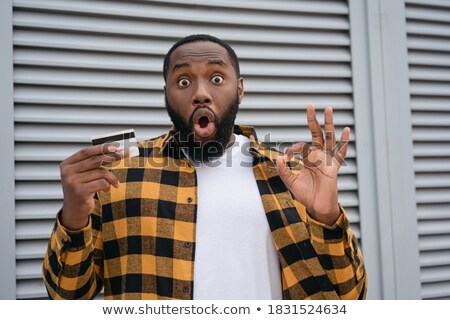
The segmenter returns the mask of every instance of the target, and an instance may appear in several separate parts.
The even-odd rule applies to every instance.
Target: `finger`
[[[296,153],[300,154],[305,160],[307,158],[310,151],[310,149],[308,145],[306,143],[302,142],[299,142],[286,149],[285,153],[287,157],[287,160],[290,160],[295,153]]]
[[[118,150],[116,152],[93,156],[76,163],[70,165],[70,169],[76,172],[82,172],[91,170],[107,164],[112,163],[123,158],[127,153],[123,150]],[[128,154],[129,156],[129,151]]]
[[[336,143],[335,132],[334,124],[333,119],[333,111],[331,107],[327,107],[324,112],[324,116],[325,142],[325,149],[326,153],[333,156],[334,154],[334,148]]]
[[[83,160],[87,159],[91,157],[100,155],[117,151],[117,147],[113,144],[101,144],[103,145],[99,145],[87,147],[77,152],[65,160],[66,163],[69,164],[77,163]]]
[[[339,164],[340,165],[342,164],[346,156],[347,152],[349,139],[350,135],[350,131],[351,131],[349,127],[345,127],[341,135],[341,137],[338,148],[338,152],[337,152],[335,157]]]
[[[95,193],[101,191],[105,191],[105,192],[109,191],[111,184],[105,179],[98,179],[100,180],[96,180],[89,182],[83,184],[83,188],[89,193]]]
[[[107,170],[103,168],[98,168],[98,169],[87,171],[79,174],[77,178],[80,182],[85,183],[91,182],[97,180],[105,179],[109,184],[114,186],[115,188],[119,188],[120,184],[119,180],[118,179],[112,172]]]
[[[314,105],[310,104],[307,107],[307,116],[308,126],[312,135],[312,145],[318,149],[322,149],[324,144],[323,132],[317,120],[316,115],[315,109]]]
[[[294,175],[288,166],[286,160],[286,158],[282,156],[278,156],[276,159],[276,163],[279,175],[288,189],[291,187],[295,179]]]

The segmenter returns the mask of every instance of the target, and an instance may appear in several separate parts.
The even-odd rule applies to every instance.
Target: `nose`
[[[210,93],[208,89],[208,84],[206,84],[202,82],[198,82],[194,92],[193,93],[192,102],[194,106],[199,105],[210,105],[212,101],[212,98]]]

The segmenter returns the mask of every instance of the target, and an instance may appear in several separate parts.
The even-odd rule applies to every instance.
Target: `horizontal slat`
[[[438,142],[442,141],[445,142],[449,141],[450,133],[450,127],[416,127],[414,128],[413,129],[413,140],[416,141],[427,141]]]
[[[205,0],[191,0],[187,3],[181,0],[152,0],[152,7],[156,4],[165,5],[170,4],[171,8],[176,8],[176,6],[195,7],[206,7],[217,8],[221,10],[225,8],[240,9],[250,9],[254,12],[266,11],[293,12],[307,12],[314,13],[337,14],[348,14],[348,9],[347,4],[343,1],[319,1],[304,0],[300,2],[293,2],[289,0],[279,0],[275,3],[268,1],[262,1],[256,8],[251,1],[231,0],[217,0],[213,1]],[[121,7],[121,10],[129,10],[136,7],[141,8],[142,4],[138,1],[127,1],[127,6]],[[14,0],[15,6],[24,7],[34,6],[36,1]],[[40,0],[37,5],[46,4],[50,4],[52,8],[55,7],[59,7],[53,2],[48,0],[46,1]],[[104,5],[99,8],[103,11],[108,10]],[[75,2],[78,8],[80,6],[79,2]],[[98,1],[93,1],[95,6]]]
[[[30,299],[47,298],[46,290],[42,280],[40,279],[31,279],[27,280],[17,280],[16,293],[17,299]]]
[[[446,187],[450,187],[450,173],[433,173],[429,172],[431,173],[416,173],[415,178],[415,184],[417,188],[433,188]],[[449,201],[450,199],[450,193],[449,195]]]
[[[450,81],[450,68],[446,68],[442,66],[431,67],[429,66],[425,67],[421,66],[422,67],[416,66],[410,66],[409,71],[409,78],[413,80],[418,80],[441,81]],[[450,54],[448,58],[450,59]]]
[[[42,240],[22,240],[16,241],[16,259],[20,260],[27,259],[43,259],[47,248],[48,240],[40,239]]]
[[[306,12],[296,11],[268,11],[260,10],[259,6],[250,8],[221,8],[220,12],[215,7],[185,5],[179,4],[179,7],[171,5],[164,5],[153,2],[131,2],[123,3],[115,1],[109,1],[106,5],[104,1],[64,1],[57,3],[53,1],[41,1],[15,1],[14,8],[29,9],[38,9],[47,11],[64,12],[87,14],[95,14],[99,16],[113,16],[117,18],[130,18],[134,20],[162,20],[178,22],[181,21],[195,23],[202,23],[236,25],[256,26],[263,27],[268,26],[272,27],[305,28],[310,27],[332,29],[348,29],[348,22],[344,15],[326,16],[311,15]]]
[[[83,87],[106,88],[133,89],[138,89],[159,90],[164,87],[164,81],[161,75],[157,74],[132,72],[122,72],[118,73],[113,71],[99,70],[90,70],[68,69],[52,68],[24,67],[16,66],[14,72],[14,82],[21,84],[33,84],[59,86],[76,86]]]
[[[450,42],[446,39],[442,37],[427,36],[413,35],[409,35],[407,38],[407,45],[408,49],[413,49],[427,51],[439,51],[450,52]]]
[[[424,96],[412,95],[411,104],[411,109],[414,111],[450,111],[450,105],[448,102],[448,97],[430,96]]]
[[[15,185],[15,192],[17,200],[59,200],[63,198],[62,190],[61,186],[59,182],[48,181],[32,182],[22,182],[18,181]]]
[[[432,221],[419,221],[418,226],[419,235],[444,235],[448,233],[449,233],[450,227],[450,220],[434,220]]]
[[[421,204],[417,206],[417,215],[418,219],[450,219],[450,200],[448,203],[434,204]]]
[[[26,163],[20,162],[15,164],[15,177],[16,181],[40,181],[38,180],[47,181],[59,181],[60,177],[59,167],[59,163],[55,163],[47,162],[49,163],[40,162],[36,162]]]
[[[450,281],[445,281],[447,282],[440,282],[436,283],[424,284],[422,286],[422,298],[425,299],[432,299],[443,298],[450,299]]]
[[[21,260],[16,263],[16,279],[20,280],[29,279],[42,279],[42,267],[43,261],[39,259],[35,259],[31,260]]]
[[[98,52],[70,50],[60,50],[43,48],[17,47],[14,52],[14,65],[19,66],[63,67],[70,68],[92,69],[99,70],[99,69],[147,72],[158,72],[162,74],[162,68],[164,56],[162,55],[155,56],[142,54]]]
[[[89,125],[69,125],[57,124],[50,126],[42,126],[35,124],[19,124],[21,123],[15,125],[15,141],[42,142],[62,142],[69,143],[73,142],[80,143],[90,143],[92,136],[128,129],[126,126],[115,126],[107,125],[103,126]],[[155,137],[167,132],[170,128],[170,126],[163,127],[153,126],[144,126],[140,125],[134,127],[136,131],[136,135],[140,137]]]
[[[165,108],[153,108],[149,109],[137,108],[109,108],[95,107],[52,106],[30,105],[25,105],[17,104],[15,110],[15,122],[40,123],[101,124],[128,125],[132,126],[137,124],[144,125],[153,125],[166,126],[171,125],[170,119]],[[279,126],[307,126],[306,111],[302,110],[284,110],[280,109],[266,110],[242,109],[238,111],[237,122],[248,125]],[[336,110],[333,117],[334,122],[336,126],[350,126],[354,125],[353,115],[351,111],[342,111]],[[323,112],[318,109],[317,114],[318,121],[323,125]]]
[[[308,0],[294,3],[289,0],[282,0],[275,3],[268,1],[261,1],[258,5],[257,10],[268,10],[296,12],[312,12],[310,13],[318,12],[323,13],[344,14],[348,13],[348,8],[345,1],[314,1]],[[220,0],[212,2],[209,0],[191,0],[188,2],[192,5],[203,5],[216,7],[224,7],[253,9],[255,7],[252,1],[230,0],[232,1],[224,0]],[[176,4],[185,4],[186,2],[182,0],[157,0],[157,2],[166,2]]]
[[[93,88],[74,88],[54,87],[32,86],[23,86],[15,84],[14,100],[18,103],[32,103],[55,104],[63,104],[86,105],[96,106],[100,105],[105,106],[128,106],[141,107],[164,106],[164,98],[162,89],[155,92],[140,90],[125,90]]]
[[[54,220],[58,212],[62,207],[62,202],[59,200],[45,200],[31,201],[16,201],[15,210],[16,221],[31,219],[35,221],[38,220],[52,219]]]
[[[19,240],[44,239],[49,239],[55,222],[53,218],[52,220],[30,220],[16,221],[16,239]]]
[[[423,1],[419,1],[422,5],[420,6],[415,5],[407,3],[406,8],[406,18],[409,19],[424,21],[435,21],[448,23],[449,20],[450,10],[446,10],[441,7],[439,8],[428,6],[421,6],[428,3],[429,5],[429,1],[425,2]]]
[[[450,265],[450,250],[439,250],[441,251],[436,251],[424,252],[420,253],[420,265],[423,267],[429,267],[446,265]]]
[[[412,95],[416,95],[439,96],[443,96],[450,97],[450,83],[440,82],[434,82],[428,81],[430,82],[420,81],[412,81],[410,84],[410,91]]]
[[[439,266],[426,268],[422,268],[421,273],[421,279],[422,283],[430,283],[437,282],[450,281],[450,265],[446,266]]]
[[[413,35],[411,34],[418,35],[425,35],[445,37],[450,37],[450,26],[448,23],[448,17],[450,14],[447,14],[447,19],[446,23],[434,22],[426,21],[426,22],[411,20],[407,21],[407,30],[408,34]]]
[[[176,39],[186,35],[204,32],[205,25],[201,23],[195,24],[179,21],[148,21],[112,18],[99,16],[81,16],[59,13],[15,10],[13,16],[13,27],[34,28],[52,30],[63,30],[73,32],[80,32],[110,34],[125,36],[155,36],[154,30],[158,30],[158,36]],[[338,30],[305,29],[301,30],[281,28],[256,28],[245,26],[221,26],[208,24],[208,32],[224,40],[229,41],[280,43],[311,44],[323,44],[348,46],[350,42],[347,32]]]
[[[434,235],[420,236],[419,241],[419,245],[420,251],[441,250],[449,250],[450,248],[450,234],[446,234],[448,235]]]
[[[414,142],[413,150],[415,158],[416,157],[443,157],[445,156],[450,158],[450,141],[448,142]]]
[[[61,105],[108,106],[113,107],[164,107],[164,94],[162,89],[154,92],[142,90],[123,90],[99,88],[82,88],[31,86],[26,86],[15,84],[14,98],[16,103],[23,103]],[[307,104],[314,103],[319,107],[323,107],[329,105],[336,109],[349,109],[353,106],[350,94],[312,94],[288,93],[270,94],[262,92],[246,92],[244,98],[241,108],[262,109],[295,109],[297,110],[306,109]]]
[[[450,8],[450,3],[446,0],[426,0],[426,2],[423,0],[407,0],[405,1],[408,8],[411,5],[419,5],[424,8],[431,7],[436,7],[441,10],[443,9]]]
[[[161,90],[164,86],[164,80],[160,74],[129,72],[123,72],[119,73],[111,71],[100,70],[92,71],[73,69],[45,68],[15,67],[14,82],[20,84],[26,84],[60,86],[67,86],[122,89]],[[309,93],[348,93],[352,92],[352,87],[349,79],[327,79],[313,78],[305,79],[299,78],[291,79],[287,79],[283,77],[276,78],[272,77],[268,78],[249,76],[245,80],[245,90],[248,92],[261,92],[296,93],[300,92]]]
[[[318,63],[308,62],[300,62],[294,63],[267,61],[269,60],[264,61],[243,61],[241,64],[241,72],[243,76],[274,76],[297,77],[337,78],[349,78],[352,76],[350,66],[345,63],[332,63],[322,62]]]
[[[416,190],[416,196],[417,202],[418,204],[437,203],[450,203],[450,188],[439,188],[430,189],[432,188],[428,189],[420,189]]]
[[[446,52],[434,52],[409,50],[408,55],[408,61],[410,65],[418,65],[439,66],[450,66],[450,53]]]
[[[269,78],[257,78],[248,76],[245,80],[245,89],[247,92],[276,93],[303,93],[310,94],[321,93],[328,94],[332,93],[341,94],[348,94],[353,91],[351,81],[350,79],[324,79],[318,78],[292,79],[268,77]]]
[[[85,143],[76,144],[64,143],[65,142],[52,144],[46,143],[30,143],[16,142],[15,147],[15,161],[31,161],[35,162],[44,161],[56,161],[61,162],[69,156],[80,150],[85,147],[90,146],[90,141],[86,141]]]
[[[110,53],[56,50],[18,47],[15,51],[14,58],[14,62],[16,66],[61,67],[68,68],[68,72],[74,68],[100,70],[131,71],[159,73],[162,78],[163,56],[148,56],[133,54]],[[322,63],[309,62],[305,62],[265,60],[252,60],[240,59],[240,69],[243,77],[250,76],[275,76],[298,77],[314,77],[333,78],[342,77],[347,78],[351,77],[351,73],[350,66],[346,63],[320,62]]]
[[[412,122],[413,126],[439,126],[446,127],[450,126],[450,112],[433,112],[431,111],[425,112],[414,111],[412,114]],[[450,141],[450,135],[449,138]]]
[[[80,50],[107,52],[115,52],[129,54],[159,55],[163,57],[174,43],[174,39],[149,39],[135,36],[119,37],[104,35],[67,33],[60,31],[29,30],[15,29],[13,41],[16,48],[22,46],[44,48],[54,48],[79,51]],[[341,61],[348,62],[351,60],[349,47],[335,46],[308,45],[296,46],[281,44],[247,43],[243,43],[228,41],[235,51],[240,59],[260,59],[300,61]]]
[[[450,172],[450,159],[446,158],[419,158],[414,160],[414,168],[416,173],[425,172]]]

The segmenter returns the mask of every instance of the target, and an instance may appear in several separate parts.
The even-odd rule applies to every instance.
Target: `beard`
[[[239,105],[239,98],[236,92],[235,98],[228,105],[225,113],[220,119],[217,115],[209,106],[199,106],[194,109],[187,123],[184,121],[182,116],[175,111],[168,101],[167,95],[165,95],[165,102],[167,111],[176,131],[176,136],[181,150],[183,150],[192,161],[205,163],[223,155],[229,142],[233,131],[235,120]],[[200,108],[206,108],[214,114],[215,134],[209,140],[203,141],[195,138],[193,118],[195,111]]]

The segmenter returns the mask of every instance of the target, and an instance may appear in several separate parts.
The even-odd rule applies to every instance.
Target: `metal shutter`
[[[177,39],[192,33],[209,33],[225,40],[233,46],[241,60],[246,92],[237,123],[255,125],[260,140],[267,140],[268,133],[272,142],[310,141],[305,112],[307,103],[314,102],[320,109],[331,104],[335,109],[335,119],[339,132],[345,126],[354,127],[348,7],[347,1],[228,1],[175,0],[167,1],[81,1],[15,0],[13,14],[14,36],[16,224],[17,262],[17,299],[46,297],[46,293],[41,279],[41,263],[56,213],[61,206],[62,194],[59,179],[59,162],[77,150],[89,144],[92,135],[134,127],[139,139],[150,138],[165,132],[171,124],[164,108],[162,69],[163,56]],[[347,166],[343,167],[339,183],[341,202],[346,208],[354,229],[359,238],[358,192],[354,138],[352,134],[348,155]]]
[[[423,299],[450,299],[450,1],[415,1],[407,0],[406,5],[411,103],[416,190],[422,293]]]

